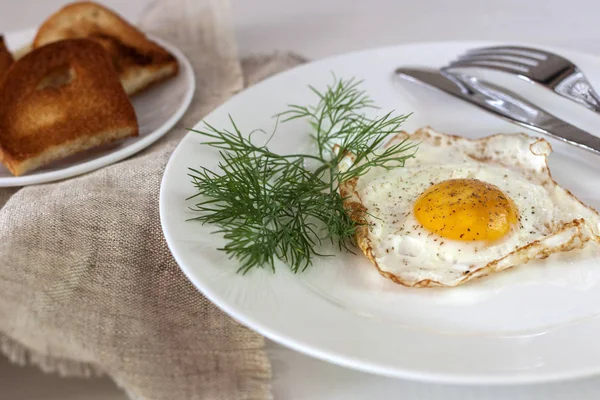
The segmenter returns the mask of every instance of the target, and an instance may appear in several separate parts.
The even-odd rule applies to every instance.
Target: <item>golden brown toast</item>
[[[0,35],[0,80],[7,71],[13,62],[14,61],[12,55],[8,50],[5,45],[3,36]]]
[[[0,86],[0,161],[16,176],[58,159],[119,139],[138,135],[138,124],[134,109],[120,82],[119,78],[106,51],[96,42],[85,39],[71,39],[57,42],[35,49],[14,63],[5,75]]]
[[[66,6],[48,18],[40,28],[33,43],[33,49],[58,40],[73,38],[87,38],[95,40],[103,46],[109,53],[126,91],[130,95],[134,94],[155,83],[166,79],[178,73],[178,63],[174,56],[156,43],[151,41],[141,32],[118,15],[105,7],[93,2],[77,2]]]

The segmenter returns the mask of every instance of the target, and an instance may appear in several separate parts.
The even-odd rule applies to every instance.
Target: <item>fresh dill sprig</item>
[[[206,137],[204,144],[218,149],[221,157],[216,172],[206,168],[191,169],[189,174],[198,193],[190,198],[198,201],[192,209],[200,214],[192,220],[217,225],[227,244],[221,249],[241,263],[239,271],[245,273],[253,268],[267,266],[274,270],[277,258],[290,266],[293,272],[304,271],[312,262],[313,256],[319,256],[318,248],[325,240],[335,243],[342,249],[350,250],[357,225],[346,212],[338,188],[341,183],[364,174],[372,167],[392,168],[402,166],[414,153],[415,146],[404,141],[382,149],[382,144],[392,134],[396,133],[408,115],[395,116],[391,113],[371,119],[364,114],[367,109],[376,107],[364,91],[359,89],[361,81],[335,79],[323,92],[310,87],[318,99],[317,104],[306,106],[290,105],[288,110],[276,116],[282,123],[302,118],[309,122],[317,149],[316,154],[276,154],[269,149],[268,144],[256,145],[252,140],[252,134],[243,135],[230,115],[231,129],[219,129],[207,123],[204,130],[192,130]],[[354,159],[341,170],[338,166],[348,153],[352,153]],[[315,164],[314,168],[307,168],[308,163]]]

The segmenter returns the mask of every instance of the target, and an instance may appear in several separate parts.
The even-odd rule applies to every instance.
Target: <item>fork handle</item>
[[[588,95],[593,99],[593,103],[591,105],[592,109],[595,111],[600,113],[600,96],[595,92],[593,88],[590,88]]]
[[[558,94],[576,102],[595,112],[600,113],[600,97],[580,70],[576,69],[571,75],[564,79],[557,85],[554,87],[554,91]]]

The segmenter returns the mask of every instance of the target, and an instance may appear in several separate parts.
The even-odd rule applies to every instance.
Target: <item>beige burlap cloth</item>
[[[174,261],[164,241],[158,215],[159,184],[168,158],[185,132],[211,110],[247,85],[300,62],[298,58],[282,54],[239,61],[232,31],[228,2],[218,0],[162,0],[153,4],[140,21],[141,28],[175,44],[189,57],[195,70],[197,89],[192,105],[181,122],[163,139],[137,156],[88,174],[60,182],[0,191],[0,344],[2,352],[16,363],[37,365],[46,371],[70,375],[108,374],[134,399],[270,399],[270,363],[264,351],[262,337],[235,322],[210,303],[188,282]]]

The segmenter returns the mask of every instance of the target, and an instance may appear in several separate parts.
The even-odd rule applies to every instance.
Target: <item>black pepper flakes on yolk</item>
[[[475,179],[451,179],[431,186],[422,193],[416,200],[413,211],[418,221],[428,230],[448,239],[464,241],[491,241],[499,239],[509,233],[513,226],[519,219],[519,213],[514,202],[497,187],[488,183]]]

